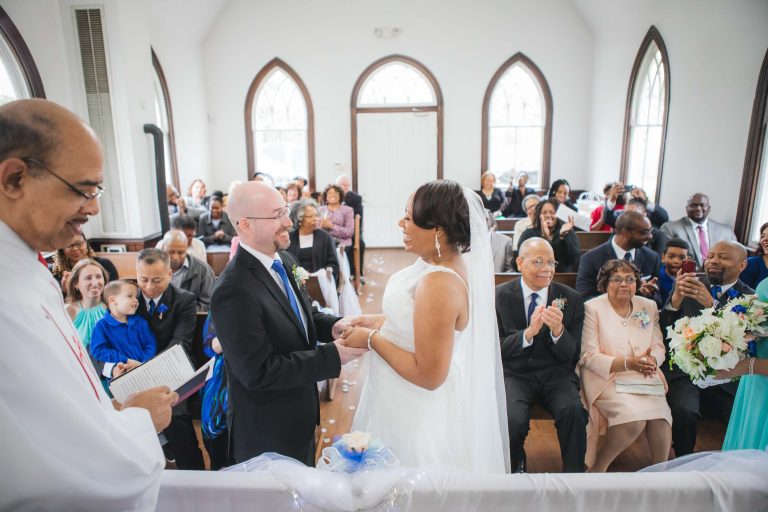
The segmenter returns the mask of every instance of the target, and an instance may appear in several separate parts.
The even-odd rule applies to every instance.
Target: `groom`
[[[260,182],[247,182],[235,187],[229,198],[227,212],[240,238],[240,245],[234,257],[220,277],[211,300],[211,312],[223,351],[229,391],[228,424],[230,435],[230,455],[239,463],[265,452],[277,452],[314,466],[314,430],[319,421],[319,403],[316,382],[338,376],[342,365],[363,354],[364,350],[345,347],[337,342],[318,345],[317,340],[328,342],[339,337],[342,325],[338,317],[323,314],[312,308],[305,289],[297,277],[298,262],[285,250],[289,245],[289,230],[292,226],[287,205],[277,190]]]

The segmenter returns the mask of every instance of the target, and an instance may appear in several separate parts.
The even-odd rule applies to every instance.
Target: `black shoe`
[[[525,454],[524,452],[522,457],[518,462],[518,463],[516,467],[513,471],[515,473],[526,473],[527,471],[527,458]]]

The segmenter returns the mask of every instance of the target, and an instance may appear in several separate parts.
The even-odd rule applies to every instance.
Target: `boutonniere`
[[[726,293],[729,298],[732,299],[733,299],[740,296],[740,293],[732,287],[728,289]]]
[[[553,301],[553,306],[554,306],[559,310],[563,312],[567,304],[567,299],[563,297],[560,297],[554,300]]]
[[[159,320],[163,320],[163,316],[168,310],[168,306],[165,304],[160,304],[157,309],[157,310],[159,314]]]
[[[309,272],[305,269],[294,264],[292,270],[293,277],[296,283],[299,288],[304,288],[306,280],[310,277]]]
[[[636,312],[631,316],[636,319],[642,328],[646,328],[651,322],[650,317],[646,309],[641,310],[643,311]]]

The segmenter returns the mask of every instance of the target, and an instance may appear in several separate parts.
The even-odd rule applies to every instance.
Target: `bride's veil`
[[[465,377],[462,388],[463,402],[468,408],[459,421],[467,422],[468,437],[465,441],[470,451],[475,471],[488,472],[503,465],[506,471],[510,471],[509,441],[506,408],[506,400],[495,305],[494,271],[490,237],[483,206],[479,196],[468,187],[463,188],[469,211],[471,240],[469,252],[464,255],[468,278],[470,322],[464,332],[463,340],[456,349],[456,361]]]

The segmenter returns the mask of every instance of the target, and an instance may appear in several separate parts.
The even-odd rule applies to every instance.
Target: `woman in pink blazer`
[[[644,432],[650,445],[652,463],[667,461],[671,445],[671,412],[665,397],[667,385],[659,367],[665,359],[665,350],[659,323],[658,309],[654,301],[636,295],[640,273],[633,264],[624,260],[610,260],[604,264],[598,275],[597,288],[605,293],[586,302],[580,361],[578,368],[581,377],[583,398],[590,416],[587,432],[587,450],[585,460],[590,472],[605,472],[616,457],[631,445]]]

